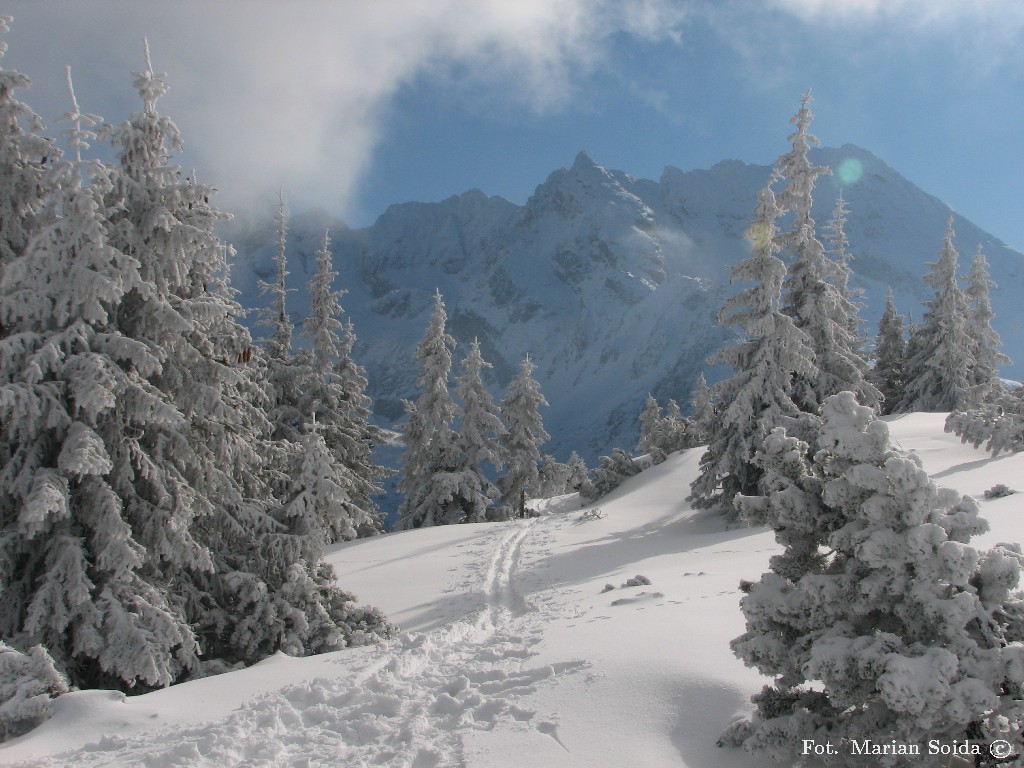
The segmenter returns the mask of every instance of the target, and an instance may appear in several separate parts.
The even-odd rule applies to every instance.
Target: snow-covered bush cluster
[[[983,492],[983,496],[987,500],[1002,498],[1015,494],[1016,491],[1001,483],[1000,483]]]
[[[0,641],[0,741],[16,736],[30,729],[49,714],[49,702],[52,698],[68,691],[67,679],[55,668],[53,661],[43,648],[37,644],[24,654]]]
[[[628,579],[623,583],[622,588],[627,588],[641,586],[651,585],[652,581],[646,576],[639,574]]]
[[[581,500],[585,503],[590,503],[599,499],[613,490],[627,479],[640,473],[644,467],[642,463],[632,457],[624,450],[616,447],[609,456],[602,456],[598,467],[593,470],[593,479],[580,488]]]
[[[947,418],[945,425],[946,431],[958,435],[964,443],[970,444],[977,448],[984,444],[986,449],[995,455],[1003,451],[1015,453],[1024,450],[1024,387],[1002,392],[993,402],[963,411],[954,411]]]

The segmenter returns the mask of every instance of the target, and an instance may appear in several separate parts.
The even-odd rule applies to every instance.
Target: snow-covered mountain
[[[514,768],[525,765],[573,768],[776,768],[782,763],[714,744],[731,719],[753,711],[749,699],[767,681],[732,655],[728,642],[744,631],[739,580],[757,580],[779,547],[768,529],[727,528],[720,517],[692,510],[682,497],[696,472],[702,448],[683,452],[629,480],[600,501],[601,519],[585,519],[576,495],[539,503],[541,517],[525,521],[419,529],[336,545],[328,554],[342,585],[383,610],[406,631],[388,644],[301,658],[277,654],[252,667],[128,698],[116,691],[86,690],[63,695],[53,702],[53,717],[28,734],[0,745],[0,765],[45,768],[61,766],[204,767],[352,766]],[[999,483],[1015,486],[1024,471],[1024,454],[990,456],[943,432],[944,414],[910,414],[888,418],[894,443],[917,452],[936,483],[977,497],[992,530],[970,541],[979,550],[1023,539],[1019,495],[983,501],[984,492]]]
[[[513,377],[522,356],[529,353],[550,406],[543,414],[552,439],[546,450],[564,460],[574,448],[590,461],[616,446],[632,448],[638,436],[638,414],[649,391],[664,403],[670,396],[684,405],[709,353],[727,341],[730,333],[713,320],[728,287],[727,269],[748,253],[744,233],[770,168],[731,161],[688,173],[669,166],[658,181],[634,178],[624,172],[605,169],[581,151],[570,168],[554,171],[523,206],[474,190],[437,203],[394,204],[371,227],[355,230],[319,211],[293,216],[289,237],[291,306],[300,318],[305,311],[305,285],[313,271],[314,253],[329,227],[340,285],[350,292],[341,302],[354,321],[359,342],[355,356],[367,369],[376,415],[385,426],[403,418],[401,399],[413,393],[416,372],[412,351],[426,327],[435,289],[444,295],[459,359],[474,337],[479,339],[485,358],[494,365],[491,382],[499,394]],[[851,211],[847,229],[854,256],[855,286],[864,289],[866,331],[873,337],[887,288],[892,285],[900,311],[921,318],[921,301],[929,295],[921,279],[938,253],[950,210],[867,151],[850,146],[819,149],[813,158],[837,172],[820,180],[815,195],[815,218],[821,226],[830,216],[840,187]],[[983,243],[997,287],[992,294],[997,326],[1011,359],[1024,363],[1024,303],[1013,300],[1024,274],[1024,256],[961,217],[954,216],[963,273],[978,243]],[[233,278],[245,306],[262,306],[256,282],[273,274],[273,211],[238,219],[225,234],[238,250]],[[708,370],[711,381],[723,372]]]

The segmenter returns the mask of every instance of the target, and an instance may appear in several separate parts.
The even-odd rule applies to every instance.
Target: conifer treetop
[[[153,69],[149,42],[147,38],[143,38],[145,62],[145,70],[133,74],[135,78],[134,85],[142,98],[145,112],[151,115],[156,115],[156,102],[170,89],[166,79],[166,73],[155,73]]]

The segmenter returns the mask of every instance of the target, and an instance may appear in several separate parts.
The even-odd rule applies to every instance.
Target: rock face
[[[744,234],[760,189],[768,179],[770,168],[726,160],[710,169],[685,172],[669,167],[657,182],[602,168],[582,151],[569,169],[555,170],[522,207],[476,190],[438,202],[392,205],[371,227],[354,231],[319,210],[293,216],[289,231],[290,307],[299,323],[307,310],[305,289],[324,230],[330,230],[339,286],[349,291],[341,302],[356,326],[358,361],[366,367],[376,415],[384,427],[403,419],[401,399],[414,395],[416,372],[412,351],[426,327],[435,289],[443,292],[450,320],[449,331],[460,343],[455,366],[475,337],[492,366],[490,382],[499,398],[526,353],[538,367],[534,373],[551,405],[543,414],[553,441],[545,448],[562,460],[576,449],[591,463],[614,447],[633,448],[638,436],[638,416],[649,391],[663,403],[673,397],[685,408],[695,379],[702,369],[712,381],[725,372],[707,367],[706,357],[730,338],[728,330],[716,325],[715,315],[729,289],[728,269],[748,252]],[[837,171],[821,179],[815,193],[815,217],[820,231],[834,207],[840,187],[850,210],[847,232],[853,254],[854,286],[863,290],[865,331],[873,338],[887,288],[892,285],[899,310],[919,320],[928,291],[920,280],[938,254],[950,209],[909,182],[871,153],[851,146],[819,149],[814,160]],[[1024,303],[1012,300],[1021,284],[1024,257],[964,219],[954,216],[963,274],[978,243],[983,244],[997,285],[992,297],[1006,354],[1024,362]],[[238,250],[232,276],[244,306],[262,305],[256,281],[273,275],[274,233],[270,214],[236,220],[225,234]]]

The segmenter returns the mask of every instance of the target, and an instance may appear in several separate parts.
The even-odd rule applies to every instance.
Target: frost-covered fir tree
[[[775,681],[752,698],[758,709],[752,718],[732,725],[722,739],[794,764],[803,764],[802,741],[926,745],[931,738],[947,744],[971,738],[983,742],[1006,737],[1019,741],[1024,670],[1020,630],[1024,607],[1019,596],[1010,596],[1019,579],[1021,555],[1004,547],[983,554],[968,545],[970,537],[987,529],[974,499],[934,485],[916,458],[892,449],[887,426],[848,391],[826,399],[811,461],[807,445],[779,430],[772,434],[758,458],[771,480],[762,496],[741,498],[740,508],[774,527],[784,550],[757,583],[747,585],[741,604],[748,630],[731,644],[738,657]],[[928,765],[926,756],[892,757],[885,765]]]
[[[662,420],[661,407],[653,395],[649,393],[640,416],[640,438],[637,444],[636,450],[641,453],[648,453],[657,446],[656,437],[657,429]]]
[[[998,365],[1009,362],[1008,358],[998,351],[1001,344],[998,334],[991,326],[993,315],[988,293],[992,283],[989,279],[986,261],[979,245],[968,279],[968,287],[965,293],[972,310],[966,328],[971,339],[976,366],[971,373],[973,407],[953,411],[945,422],[945,431],[957,434],[963,442],[979,447],[984,443],[987,450],[997,454],[1002,451],[1016,452],[1024,450],[1024,387],[1008,390],[1003,387],[998,375]]]
[[[655,441],[663,457],[668,454],[691,446],[688,439],[696,426],[688,419],[684,418],[680,407],[674,399],[669,399],[666,408],[666,415],[655,427]]]
[[[957,272],[958,254],[953,243],[954,234],[953,221],[950,215],[938,261],[930,264],[931,270],[924,280],[934,290],[934,297],[926,302],[923,320],[912,333],[905,366],[906,385],[894,408],[895,412],[965,410],[977,405],[971,372],[975,369],[974,345],[967,327],[970,312],[967,298],[959,286]]]
[[[570,456],[568,463],[569,473],[567,480],[567,489],[573,491],[580,491],[581,487],[590,482],[589,471],[586,464],[577,452],[573,451]]]
[[[972,400],[979,404],[989,403],[998,398],[1003,390],[999,375],[999,366],[1009,364],[1009,358],[998,350],[1002,345],[1000,337],[991,324],[995,314],[992,308],[989,292],[995,285],[989,277],[987,261],[979,243],[968,275],[965,293],[970,309],[967,325],[967,332],[972,342],[972,351],[975,365],[971,372],[971,379],[974,389]]]
[[[371,399],[366,393],[368,382],[365,369],[354,360],[353,353],[356,341],[354,324],[347,318],[341,329],[341,355],[335,366],[341,397],[349,428],[341,433],[343,438],[335,448],[344,463],[352,472],[357,481],[353,488],[355,502],[360,508],[370,511],[369,521],[358,528],[360,538],[383,533],[383,515],[371,497],[384,491],[380,481],[395,474],[394,470],[375,463],[373,453],[376,446],[386,443],[388,439],[386,432],[371,422]]]
[[[481,494],[475,500],[475,507],[467,513],[467,522],[479,522],[485,519],[487,509],[500,495],[497,486],[488,478],[487,469],[488,465],[495,472],[505,465],[499,440],[507,432],[490,394],[484,385],[482,376],[485,369],[492,366],[482,358],[479,342],[475,339],[463,363],[463,372],[457,379],[456,395],[462,403],[462,416],[459,428],[457,444],[467,469],[477,475]]]
[[[31,108],[16,97],[16,90],[30,88],[31,81],[20,72],[0,67],[0,287],[7,265],[23,253],[33,229],[37,215],[54,180],[48,175],[61,154],[52,140],[38,135],[43,129],[42,121]],[[8,33],[12,18],[4,15],[0,20],[0,34]],[[4,336],[3,309],[0,303],[0,337]],[[0,39],[0,60],[6,51],[8,44]],[[0,302],[4,301],[0,289]]]
[[[785,282],[785,310],[808,337],[815,357],[815,371],[809,374],[795,373],[793,399],[808,413],[815,413],[825,397],[846,390],[854,391],[863,403],[876,406],[881,398],[878,392],[864,377],[868,367],[860,352],[856,304],[848,297],[844,298],[835,281],[848,287],[848,267],[829,260],[816,233],[816,225],[811,215],[815,182],[819,175],[830,173],[828,168],[813,165],[809,159],[810,146],[820,143],[809,131],[812,115],[809,108],[811,97],[809,92],[803,96],[800,108],[791,121],[797,128],[789,137],[793,147],[776,162],[786,184],[779,196],[780,208],[792,213],[791,229],[779,238],[793,257]]]
[[[777,426],[794,426],[808,419],[792,399],[792,383],[795,373],[809,378],[815,371],[814,356],[808,337],[781,308],[781,293],[786,267],[778,256],[776,221],[780,211],[771,187],[778,177],[774,176],[759,194],[759,201],[748,234],[752,248],[751,255],[731,269],[730,281],[749,281],[753,284],[725,302],[718,315],[719,323],[742,327],[746,340],[717,352],[712,360],[728,363],[737,372],[712,387],[713,398],[721,405],[706,451],[702,457],[698,476],[691,485],[690,499],[695,507],[713,509],[732,521],[738,517],[733,502],[737,494],[757,494],[762,472],[753,459],[767,434]]]
[[[636,449],[642,454],[649,454],[652,462],[656,464],[663,462],[668,454],[706,442],[706,434],[695,420],[682,417],[681,410],[675,400],[669,399],[665,416],[661,416],[661,409],[654,397],[650,395],[641,414],[641,436]],[[708,392],[699,395],[711,397]]]
[[[853,259],[849,241],[846,231],[849,209],[844,198],[842,189],[840,189],[835,208],[825,226],[829,257],[833,267],[833,281],[839,295],[841,314],[846,318],[848,330],[854,339],[855,362],[861,367],[861,373],[870,379],[869,372],[870,368],[865,353],[867,339],[862,335],[860,311],[862,307],[861,298],[863,291],[852,287],[850,281],[853,273],[850,265]]]
[[[399,489],[405,496],[399,506],[396,529],[401,530],[464,522],[475,520],[484,495],[479,475],[468,467],[459,446],[459,437],[454,426],[460,412],[449,391],[449,378],[455,341],[446,331],[447,316],[441,294],[436,292],[434,309],[426,332],[416,349],[416,359],[420,362],[421,374],[416,383],[422,392],[414,404],[406,400],[407,421],[401,427],[405,448],[401,461]]]
[[[147,451],[161,451],[162,466],[151,472],[147,482],[119,490],[131,522],[138,529],[151,566],[166,580],[202,638],[204,655],[229,662],[253,661],[273,651],[276,639],[247,624],[259,610],[280,611],[267,580],[267,562],[256,556],[262,535],[275,530],[263,464],[275,448],[268,444],[269,425],[259,404],[261,395],[242,362],[252,340],[236,319],[242,314],[227,285],[225,245],[215,235],[212,227],[226,216],[209,205],[212,190],[183,175],[170,158],[183,147],[175,124],[155,107],[168,88],[164,75],[153,72],[147,45],[146,70],[134,74],[143,108],[121,124],[105,126],[102,132],[117,153],[118,164],[112,171],[112,187],[106,198],[111,211],[112,244],[138,262],[142,285],[123,299],[117,313],[123,331],[158,361],[148,379],[162,398],[184,417],[185,425],[173,443],[150,431],[137,438]],[[207,562],[188,562],[188,549],[161,540],[168,532],[188,531],[207,553]]]
[[[385,639],[396,630],[377,610],[355,607],[355,597],[338,588],[332,566],[323,562],[323,547],[331,541],[355,539],[364,520],[351,514],[351,473],[328,448],[320,426],[314,421],[307,425],[300,446],[301,465],[290,489],[292,495],[278,515],[285,525],[265,538],[264,547],[271,553],[270,562],[278,564],[279,571],[271,575],[284,597],[283,604],[291,609],[264,617],[274,624],[279,649],[291,655],[320,652]]]
[[[151,289],[140,275],[140,260],[112,245],[104,198],[113,188],[110,168],[80,158],[98,119],[80,112],[72,94],[68,144],[75,157],[55,167],[52,190],[39,217],[42,223],[21,254],[10,263],[3,279],[4,320],[9,332],[0,342],[0,434],[5,458],[0,471],[0,638],[20,649],[41,644],[74,686],[165,686],[198,666],[198,645],[179,595],[166,589],[172,573],[177,569],[210,570],[210,551],[193,537],[191,527],[200,502],[176,459],[189,452],[183,438],[185,418],[150,381],[161,368],[160,351],[134,337],[121,315],[128,299]]]
[[[303,381],[304,412],[321,426],[324,441],[340,470],[348,474],[343,512],[352,524],[327,526],[329,541],[348,540],[350,528],[365,536],[381,532],[380,515],[371,497],[382,490],[376,479],[385,473],[372,462],[372,441],[379,439],[379,433],[369,422],[369,398],[364,394],[367,384],[363,369],[351,359],[355,336],[351,323],[343,323],[338,319],[342,311],[340,300],[345,292],[332,289],[338,273],[334,271],[329,238],[326,232],[317,255],[317,271],[309,283],[310,311],[304,328],[311,344],[307,373]]]
[[[325,647],[316,619],[324,609],[322,592],[312,599],[294,588],[300,570],[311,578],[321,571],[321,563],[280,560],[268,538],[286,527],[267,475],[277,464],[274,454],[289,447],[272,439],[263,392],[249,364],[253,341],[238,320],[243,314],[228,283],[228,248],[214,233],[214,225],[226,217],[209,204],[213,190],[182,174],[170,157],[181,148],[180,134],[171,120],[157,112],[156,103],[168,88],[164,76],[153,71],[147,48],[146,67],[134,80],[144,107],[123,123],[103,128],[119,157],[108,196],[113,245],[139,262],[140,288],[125,295],[117,314],[122,330],[158,362],[147,376],[155,391],[185,419],[173,440],[156,431],[144,431],[135,441],[161,459],[155,467],[134,477],[134,484],[118,490],[130,521],[147,553],[146,567],[162,577],[199,636],[208,672],[228,664],[253,662],[284,646],[285,637],[302,637],[305,652]],[[186,547],[165,540],[169,534],[179,535],[187,531],[207,555],[203,562]]]
[[[507,431],[501,440],[508,463],[507,473],[498,481],[503,497],[516,515],[525,515],[525,501],[537,493],[540,484],[539,466],[541,459],[540,447],[551,438],[545,430],[539,407],[549,405],[541,392],[539,383],[532,376],[535,366],[527,354],[521,363],[519,372],[510,384],[500,406],[500,414]]]
[[[690,402],[691,409],[689,418],[690,426],[686,439],[687,447],[694,447],[706,444],[713,431],[716,414],[712,392],[707,383],[703,372],[701,372],[694,387]]]
[[[897,313],[893,298],[893,292],[891,286],[887,293],[885,309],[878,325],[878,332],[875,344],[875,362],[870,378],[883,396],[882,413],[890,414],[898,402],[905,385],[905,358],[907,345],[904,336],[904,316]]]
[[[286,288],[287,266],[286,248],[287,242],[288,212],[283,193],[275,219],[277,235],[277,248],[275,256],[276,275],[273,282],[259,281],[261,293],[269,297],[269,304],[261,312],[260,324],[271,331],[264,340],[267,414],[272,426],[272,434],[275,439],[297,442],[301,439],[303,422],[306,417],[303,411],[303,387],[308,376],[308,356],[304,351],[296,355],[292,343],[294,330],[287,308],[287,295],[291,289]]]
[[[565,494],[576,489],[570,487],[570,479],[575,469],[568,464],[559,462],[552,456],[544,453],[539,470],[539,476],[540,486],[538,494],[539,498],[550,498]]]

